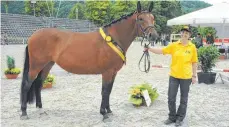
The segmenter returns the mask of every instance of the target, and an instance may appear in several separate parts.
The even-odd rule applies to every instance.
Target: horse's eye
[[[140,21],[143,21],[143,18],[139,18]]]

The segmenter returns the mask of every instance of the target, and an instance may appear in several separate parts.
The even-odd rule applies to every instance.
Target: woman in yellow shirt
[[[165,122],[166,125],[170,124],[175,122],[175,126],[181,126],[185,117],[186,113],[188,99],[189,87],[191,83],[195,84],[196,82],[196,74],[198,58],[197,57],[197,51],[195,46],[192,42],[188,40],[191,36],[191,32],[188,26],[186,26],[181,29],[181,38],[178,42],[171,43],[167,46],[163,48],[145,48],[147,49],[144,49],[157,54],[170,54],[172,57],[172,62],[170,66],[170,71],[168,95],[168,99],[169,117]],[[178,109],[176,113],[176,96],[178,91],[179,85],[181,94],[180,103],[180,104]]]

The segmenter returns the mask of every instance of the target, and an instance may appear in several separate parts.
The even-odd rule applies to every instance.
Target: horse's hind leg
[[[49,62],[41,71],[37,77],[33,84],[35,85],[35,89],[36,101],[36,107],[40,109],[42,109],[41,93],[42,85],[44,81],[49,73],[51,69],[54,64],[54,62]],[[42,111],[39,113],[43,114],[44,112]]]
[[[27,112],[27,102],[29,103],[33,103],[34,99],[35,95],[36,97],[36,101],[38,106],[42,107],[40,99],[41,98],[40,93],[41,88],[43,79],[47,78],[45,77],[45,73],[47,69],[45,69],[44,74],[41,67],[42,66],[37,66],[37,68],[34,68],[28,71],[30,72],[24,75],[23,74],[23,78],[21,90],[21,108],[22,112],[21,119],[28,119]],[[45,64],[44,65],[45,67]],[[50,68],[51,70],[51,67]]]
[[[26,113],[27,106],[27,102],[29,99],[29,98],[28,96],[33,93],[29,91],[32,91],[30,90],[33,82],[33,78],[32,80],[28,75],[26,78],[25,76],[25,80],[24,84],[26,85],[22,86],[21,91],[21,108],[22,112],[21,119],[28,119],[27,112]]]
[[[21,94],[20,98],[21,102],[21,110],[22,112],[21,119],[28,119],[27,112],[27,102],[30,103],[32,103],[35,97],[35,92],[37,87],[34,86],[36,86],[33,82],[36,78],[40,72],[45,66],[48,62],[42,61],[36,61],[36,59],[34,59],[34,57],[29,56],[28,47],[26,47],[26,53],[24,67],[22,80],[21,89]]]
[[[34,86],[33,83],[36,77],[39,72],[37,69],[35,70],[30,70],[31,73],[24,75],[23,74],[23,79],[21,89],[21,108],[22,112],[21,119],[28,119],[27,112],[26,113],[27,107],[27,102],[30,103],[32,103],[34,99],[35,88],[35,84]]]
[[[101,91],[102,96],[102,100],[100,110],[100,112],[103,116],[103,120],[107,119],[108,117],[108,113],[112,113],[111,109],[110,108],[109,100],[110,94],[112,90],[113,84],[116,76],[116,72],[107,72],[103,74],[102,75],[102,93]]]

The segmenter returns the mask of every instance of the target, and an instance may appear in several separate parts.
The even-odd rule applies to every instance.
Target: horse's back
[[[68,30],[59,29],[55,28],[43,28],[34,32],[29,39],[29,42],[27,43],[40,43],[38,44],[46,43],[46,41],[57,43],[62,41],[63,42],[70,42],[69,40],[74,38],[73,42],[74,41],[78,41],[78,45],[79,43],[79,41],[84,41],[84,44],[88,42],[85,42],[85,40],[87,40],[97,33],[99,32],[89,32],[85,33],[75,32]],[[39,42],[37,41],[38,39],[39,41]]]
[[[66,37],[66,38],[72,34],[73,32],[65,30],[60,30],[56,28],[43,28],[41,29],[40,29],[34,32],[29,39],[29,44],[30,43],[35,43],[37,42],[36,40],[54,39],[58,37],[58,35],[62,35],[62,37]],[[33,40],[30,41],[30,39],[31,39]],[[41,43],[43,42],[38,42],[40,43]]]

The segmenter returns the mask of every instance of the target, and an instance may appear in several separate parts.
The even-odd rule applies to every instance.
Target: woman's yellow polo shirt
[[[180,41],[179,41],[172,43],[162,49],[164,55],[167,54],[171,54],[172,58],[172,62],[170,66],[170,76],[172,76],[176,78],[184,79],[188,79],[192,78],[192,63],[197,63],[198,61],[197,54],[197,50],[194,44],[190,41],[189,41],[187,45],[184,46]]]

